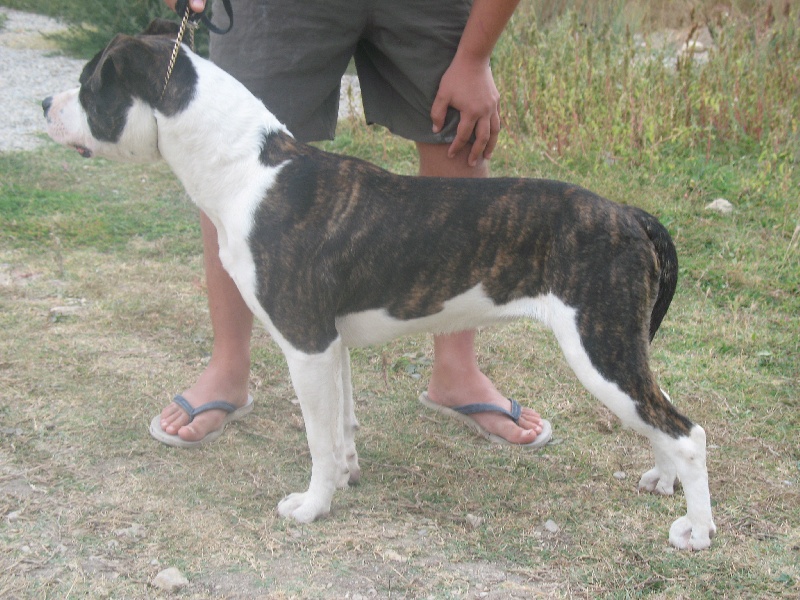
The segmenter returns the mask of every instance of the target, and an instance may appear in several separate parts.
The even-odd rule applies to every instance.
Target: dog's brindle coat
[[[452,332],[521,317],[537,318],[551,328],[580,381],[627,425],[651,440],[656,466],[641,477],[640,488],[670,495],[677,477],[682,481],[689,510],[670,529],[670,542],[679,548],[706,549],[714,533],[705,460],[705,432],[676,410],[648,367],[649,344],[671,302],[677,279],[677,258],[670,236],[654,217],[636,208],[615,204],[577,186],[551,181],[523,179],[459,180],[396,176],[360,160],[330,154],[296,142],[258,100],[219,68],[182,48],[163,99],[163,79],[171,49],[175,26],[158,23],[138,37],[119,36],[82,71],[80,87],[44,101],[52,139],[79,150],[84,156],[99,155],[118,160],[167,160],[193,200],[218,227],[221,260],[248,304],[284,351],[304,416],[312,459],[312,476],[308,491],[288,496],[279,505],[279,513],[306,522],[328,513],[335,488],[359,478],[348,348],[418,331]]]

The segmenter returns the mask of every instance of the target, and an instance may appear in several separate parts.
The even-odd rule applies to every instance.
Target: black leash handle
[[[175,8],[175,12],[180,16],[184,15],[186,11],[190,11],[189,21],[195,23],[200,21],[213,33],[222,35],[227,33],[233,28],[233,12],[230,0],[222,0],[223,6],[228,17],[229,23],[225,30],[214,25],[208,17],[209,4],[210,0],[207,1],[205,9],[200,13],[196,13],[192,12],[188,5],[190,0],[177,0]]]

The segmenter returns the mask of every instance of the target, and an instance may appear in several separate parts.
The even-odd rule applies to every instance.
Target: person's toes
[[[537,435],[543,430],[542,418],[536,413],[532,411],[523,411],[518,422],[520,428],[534,431]]]
[[[511,443],[520,445],[531,443],[538,437],[538,430],[520,427],[509,421],[509,423],[514,427],[504,427],[505,431],[499,435]]]
[[[162,427],[166,432],[172,435],[177,435],[185,441],[198,441],[202,439],[209,433],[213,431],[220,426],[225,415],[223,411],[217,410],[213,410],[202,413],[189,422],[188,417],[184,411],[178,407],[179,414],[173,415],[173,418],[165,428],[162,424]]]
[[[206,434],[199,430],[196,426],[196,420],[191,423],[179,428],[177,434],[182,440],[192,442],[201,440]]]
[[[187,424],[188,420],[188,415],[174,402],[165,407],[161,414],[161,428],[167,433],[171,435],[175,435],[181,427]]]

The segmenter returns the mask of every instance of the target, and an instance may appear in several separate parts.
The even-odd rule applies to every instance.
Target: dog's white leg
[[[670,458],[670,454],[656,442],[651,440],[655,461],[655,467],[643,474],[639,483],[638,489],[661,495],[672,495],[674,492],[674,486],[677,480],[677,472],[674,461]],[[666,400],[671,401],[669,396],[662,388],[660,391]]]
[[[619,363],[612,363],[596,357],[605,372],[601,373],[587,352],[585,347],[603,347],[593,339],[583,340],[577,326],[576,311],[555,300],[550,305],[550,323],[568,362],[583,385],[621,419],[622,423],[651,440],[657,466],[643,475],[639,486],[664,494],[672,494],[676,476],[682,481],[687,504],[687,515],[675,521],[670,530],[669,541],[680,549],[700,550],[708,547],[716,530],[712,518],[706,461],[705,433],[701,427],[693,424],[675,410],[666,394],[658,388],[653,375],[646,363],[647,349],[632,346],[640,339],[644,341],[644,336],[612,339],[614,331],[601,332],[608,347],[627,349]]]
[[[305,423],[307,438],[312,460],[312,472],[309,487],[306,492],[290,494],[278,504],[279,515],[303,522],[310,522],[329,513],[333,494],[339,482],[347,481],[348,473],[345,458],[343,423],[343,353],[341,340],[337,339],[323,353],[310,355],[295,351],[286,352],[291,378],[300,403]]]
[[[677,481],[677,473],[673,464],[669,464],[663,467],[661,462],[656,458],[656,466],[652,469],[646,472],[641,477],[638,486],[640,490],[660,495],[670,496],[674,494],[674,486]]]
[[[673,495],[674,491],[674,486],[677,480],[677,470],[674,462],[660,444],[652,443],[652,447],[655,460],[655,467],[643,474],[638,485],[639,489],[645,491],[661,495]]]
[[[342,344],[342,372],[343,394],[343,426],[345,458],[349,474],[348,484],[355,484],[359,482],[361,474],[355,442],[355,433],[359,426],[355,413],[352,383],[351,377],[350,354],[349,349]]]
[[[676,520],[670,528],[669,540],[672,545],[680,549],[701,550],[709,547],[716,531],[712,516],[706,459],[706,435],[702,427],[694,424],[689,435],[675,439],[666,437],[660,444],[673,457],[685,494],[687,505],[687,515]]]

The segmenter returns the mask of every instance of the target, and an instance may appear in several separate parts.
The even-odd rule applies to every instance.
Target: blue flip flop
[[[506,416],[518,424],[522,408],[516,400],[510,399],[511,405],[511,412],[491,404],[481,403],[471,404],[454,408],[445,407],[434,402],[428,397],[427,393],[423,391],[418,400],[424,405],[448,417],[456,419],[470,427],[487,440],[497,444],[504,445],[519,446],[532,449],[539,449],[548,444],[552,436],[552,427],[549,421],[542,419],[542,430],[534,441],[527,444],[515,444],[501,437],[486,430],[468,415],[485,412],[496,412]]]
[[[217,439],[223,432],[228,423],[241,419],[253,410],[253,396],[248,396],[247,403],[241,407],[237,407],[230,403],[223,401],[213,401],[194,408],[189,403],[182,395],[175,395],[174,402],[189,415],[189,423],[191,423],[197,415],[210,410],[224,410],[227,414],[219,428],[210,432],[200,440],[194,441],[185,441],[178,436],[166,433],[160,425],[161,418],[160,414],[155,416],[151,421],[149,429],[151,436],[157,440],[169,446],[184,448],[192,448],[207,444]]]

